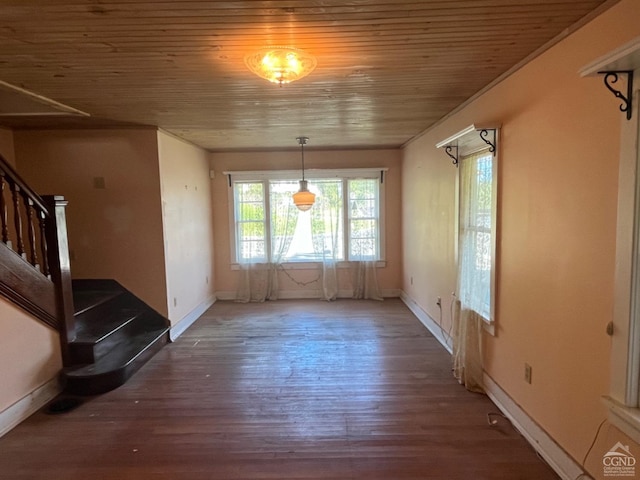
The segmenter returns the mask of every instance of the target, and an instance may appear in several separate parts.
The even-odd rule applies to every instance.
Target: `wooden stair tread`
[[[169,327],[164,327],[148,331],[126,339],[126,341],[118,344],[118,348],[114,349],[96,362],[92,364],[66,368],[64,373],[68,378],[75,377],[89,377],[113,372],[124,368],[136,360],[136,358],[152,345],[168,333]]]
[[[106,312],[105,315],[98,320],[94,319],[89,319],[85,321],[78,321],[76,324],[76,338],[72,343],[78,344],[83,343],[89,344],[92,343],[97,343],[105,338],[142,314],[144,310],[131,308]]]
[[[110,300],[123,293],[119,291],[83,290],[74,290],[73,295],[75,314],[76,316],[86,311]]]

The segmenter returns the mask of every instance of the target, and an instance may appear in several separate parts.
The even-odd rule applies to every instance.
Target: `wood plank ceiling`
[[[0,106],[0,125],[16,128],[80,126],[155,125],[211,151],[297,147],[295,136],[311,136],[310,146],[324,148],[397,147],[411,139],[547,42],[594,11],[616,2],[600,0],[256,0],[245,1],[187,0],[5,0],[0,3],[0,80],[86,113],[88,117],[14,115]],[[280,88],[248,72],[243,60],[245,55],[267,45],[288,45],[303,49],[317,56],[318,67],[310,76]]]

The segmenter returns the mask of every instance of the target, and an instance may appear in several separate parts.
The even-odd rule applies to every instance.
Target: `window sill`
[[[286,262],[282,264],[284,269],[289,270],[312,270],[320,268],[323,262]],[[350,268],[353,262],[347,261],[337,261],[337,268],[343,269],[344,268]],[[240,270],[242,264],[238,263],[232,263],[229,268],[233,271]],[[376,268],[386,268],[386,260],[380,260],[376,262]],[[259,265],[265,265],[267,264],[261,263],[256,264]]]
[[[492,336],[496,336],[495,327],[495,322],[491,321],[484,320],[483,324],[483,328],[485,332]]]
[[[608,396],[603,396],[602,400],[608,410],[608,418],[609,422],[635,441],[640,443],[640,409],[628,407]]]

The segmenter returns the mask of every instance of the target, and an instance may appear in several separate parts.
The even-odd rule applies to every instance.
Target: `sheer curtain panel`
[[[459,381],[472,391],[482,391],[482,335],[483,323],[490,321],[491,303],[491,294],[493,215],[493,155],[486,150],[463,158],[459,164],[460,188],[458,281],[459,304],[454,321],[453,335],[454,347],[454,374]]]

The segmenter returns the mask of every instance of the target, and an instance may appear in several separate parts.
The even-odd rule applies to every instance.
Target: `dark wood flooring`
[[[373,301],[340,300],[330,303],[319,301],[283,301],[244,305],[219,301],[174,343],[164,348],[123,386],[109,393],[91,398],[70,413],[55,415],[37,413],[0,439],[0,480],[126,480],[130,479],[187,480],[319,479],[388,480],[428,479],[449,480],[542,480],[558,478],[504,418],[494,428],[488,424],[486,413],[498,411],[487,397],[465,391],[451,376],[449,355],[399,300]]]

